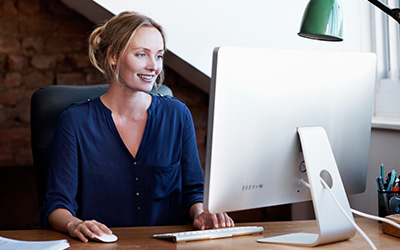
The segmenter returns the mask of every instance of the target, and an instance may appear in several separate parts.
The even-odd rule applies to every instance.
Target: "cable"
[[[351,209],[352,213],[353,213],[360,216],[375,220],[385,222],[394,226],[400,229],[400,225],[397,223],[391,220],[384,218],[368,214],[364,213],[354,209]]]
[[[331,189],[321,177],[320,178],[321,183],[324,187],[330,194],[340,209],[346,217],[353,225],[366,240],[370,245],[372,249],[376,249],[375,245],[373,243],[370,239],[359,227],[350,217],[345,211],[341,205],[338,201],[336,197],[333,193]],[[373,220],[385,222],[399,229],[400,229],[400,225],[397,223],[391,220],[377,216],[371,215],[351,208],[351,212],[354,214]],[[302,184],[309,188],[311,188],[310,187],[309,183],[308,183],[302,179],[300,179],[298,184]]]
[[[355,228],[364,238],[368,243],[371,247],[372,249],[377,250],[376,246],[374,244],[371,240],[365,233],[355,222],[346,212],[339,202],[329,186],[328,185],[323,179],[324,178],[320,177],[320,180],[325,189],[328,190],[329,193],[334,200],[337,205],[345,216],[349,221]]]
[[[330,188],[322,178],[320,176],[320,179],[321,183],[324,187],[329,193],[334,200],[337,205],[341,211],[349,221],[360,234],[361,234],[371,247],[372,249],[377,250],[376,246],[374,244],[370,239],[346,212],[337,199]],[[300,178],[299,183],[304,185],[310,188],[310,186],[307,182]]]

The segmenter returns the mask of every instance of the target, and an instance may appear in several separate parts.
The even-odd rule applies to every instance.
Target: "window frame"
[[[371,24],[371,50],[377,54],[377,78],[375,91],[375,95],[373,125],[374,128],[392,129],[400,130],[400,50],[400,25],[392,18],[379,9],[372,5],[371,6],[370,10]],[[398,8],[400,5],[400,0],[381,0],[382,3],[385,4],[391,8]]]

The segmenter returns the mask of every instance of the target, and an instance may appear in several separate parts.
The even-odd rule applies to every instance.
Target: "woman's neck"
[[[141,91],[135,91],[129,90],[119,86],[115,86],[115,84],[110,84],[110,86],[106,93],[100,97],[101,100],[105,106],[111,110],[114,116],[124,117],[129,119],[133,119],[141,117],[145,114],[147,116],[147,111],[150,106],[153,97],[149,94]]]

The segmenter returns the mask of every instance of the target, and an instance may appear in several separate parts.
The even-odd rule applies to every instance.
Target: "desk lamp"
[[[298,34],[300,36],[313,39],[328,41],[343,41],[342,33],[343,23],[343,18],[341,9],[339,4],[337,0],[311,0],[308,4],[304,13],[301,28]],[[377,0],[367,0],[371,3],[393,18],[400,24],[400,9],[392,9]]]

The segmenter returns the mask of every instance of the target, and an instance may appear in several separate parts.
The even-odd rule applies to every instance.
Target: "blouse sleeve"
[[[203,194],[204,178],[202,169],[198,154],[195,132],[193,121],[189,110],[186,107],[184,118],[184,127],[182,141],[183,149],[182,154],[182,158],[181,165],[182,163],[183,186],[183,193],[184,211],[189,211],[190,207],[195,203],[199,202],[203,202]]]
[[[48,216],[55,210],[59,208],[64,208],[70,211],[75,217],[78,206],[76,199],[76,197],[78,186],[78,156],[77,143],[73,120],[70,110],[66,110],[60,117],[57,126],[53,140],[50,164],[48,174],[48,180],[46,194],[46,200],[40,210],[40,222],[46,227],[51,227],[48,223]]]

